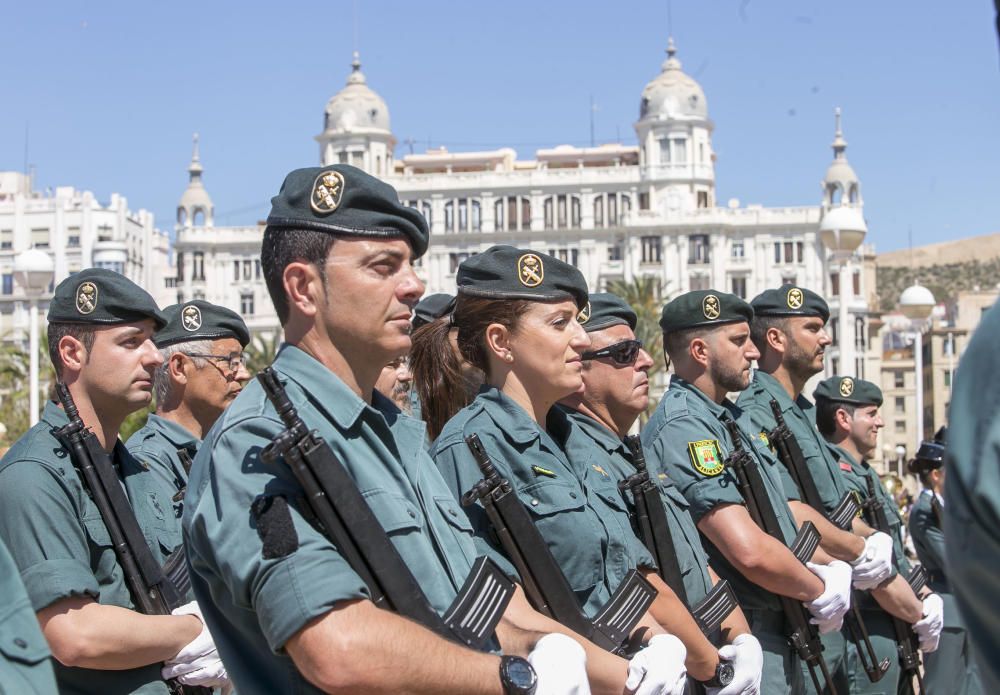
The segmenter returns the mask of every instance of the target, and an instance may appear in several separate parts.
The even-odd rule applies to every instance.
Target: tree
[[[247,368],[251,375],[255,375],[273,362],[283,341],[283,333],[280,329],[268,334],[261,333],[253,335],[249,344],[245,349],[247,357]]]
[[[29,429],[30,364],[29,351],[7,334],[0,343],[0,421],[6,429],[0,440],[9,446]],[[48,344],[46,332],[42,331],[39,338],[39,383],[41,391],[40,402],[44,403],[55,379],[54,370],[48,355]]]

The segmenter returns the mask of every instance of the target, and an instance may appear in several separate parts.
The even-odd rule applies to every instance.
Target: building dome
[[[663,64],[661,73],[646,85],[642,93],[640,112],[640,120],[650,119],[654,120],[683,119],[708,119],[707,103],[704,92],[699,84],[681,70],[681,62],[675,57],[676,49],[672,38],[670,37],[667,50],[668,58]]]
[[[325,109],[324,132],[336,134],[371,130],[390,131],[389,111],[385,101],[367,85],[365,75],[360,71],[361,64],[356,51],[352,63],[352,71],[347,80],[346,86],[329,100]]]
[[[834,157],[825,174],[822,184],[824,192],[824,204],[828,207],[844,204],[855,206],[862,204],[859,179],[846,157],[847,143],[843,136],[841,125],[841,111],[839,107],[835,109],[835,137],[831,146],[834,153]]]
[[[202,181],[203,168],[200,162],[198,133],[193,135],[193,146],[192,159],[188,168],[189,176],[189,183],[178,202],[177,213],[177,224],[182,227],[189,226],[213,226],[214,207],[210,196]]]

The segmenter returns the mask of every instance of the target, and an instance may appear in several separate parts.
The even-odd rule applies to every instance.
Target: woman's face
[[[590,338],[577,321],[578,308],[574,302],[568,300],[554,303],[535,302],[519,319],[516,329],[511,332],[509,340],[512,370],[526,389],[555,401],[583,389],[581,354],[590,346]]]

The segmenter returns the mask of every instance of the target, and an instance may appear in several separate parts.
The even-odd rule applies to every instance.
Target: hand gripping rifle
[[[481,503],[506,555],[512,562],[521,578],[526,595],[534,608],[610,652],[624,656],[633,649],[630,636],[636,624],[652,603],[657,593],[654,587],[633,569],[594,619],[589,619],[583,612],[576,596],[564,573],[552,555],[545,540],[535,526],[530,514],[520,501],[508,480],[500,475],[483,447],[478,435],[472,434],[465,440],[484,477],[462,497],[462,504],[468,506],[477,502]]]
[[[907,622],[889,614],[894,630],[902,673],[900,681],[901,693],[924,693],[918,638]],[[877,496],[874,481],[870,476],[866,476],[868,497],[862,505],[869,524],[877,530],[891,535],[891,528],[883,506]],[[917,565],[911,571],[907,579],[916,596],[927,583],[927,574],[922,565]]]
[[[261,452],[261,460],[273,466],[282,457],[302,487],[305,501],[324,533],[368,588],[370,599],[377,606],[395,612],[420,624],[442,637],[479,650],[488,643],[514,592],[514,585],[493,562],[482,556],[477,560],[458,595],[443,617],[434,610],[414,576],[399,554],[348,472],[325,440],[314,431],[310,431],[291,402],[275,371],[266,367],[257,377],[285,427]]]
[[[856,497],[848,492],[833,511],[827,515],[813,476],[798,442],[785,421],[780,405],[776,399],[770,399],[770,406],[777,426],[770,432],[769,439],[782,463],[789,472],[806,504],[826,516],[834,525],[843,530],[849,530],[851,522],[860,508]],[[853,591],[850,612],[845,616],[847,626],[858,653],[859,660],[869,680],[874,683],[881,680],[890,667],[888,657],[880,661],[870,639],[869,633],[858,605],[858,591]]]
[[[737,484],[751,518],[765,532],[784,543],[784,538],[774,509],[771,503],[757,463],[743,446],[739,425],[731,417],[725,420],[734,448],[725,461],[726,466],[732,468],[737,478]],[[822,655],[823,647],[816,626],[811,623],[808,611],[801,602],[783,595],[777,595],[790,630],[789,640],[801,660],[807,664],[815,690],[833,695],[837,695],[836,687],[830,676],[827,665]],[[803,524],[789,549],[802,564],[810,559],[820,541],[820,536],[814,525],[808,521]],[[820,686],[820,675],[826,686],[826,691]]]
[[[70,423],[57,430],[56,436],[69,452],[72,463],[77,470],[85,488],[98,510],[109,535],[116,558],[123,571],[124,580],[132,600],[139,613],[150,615],[170,615],[172,610],[184,603],[183,595],[165,573],[150,550],[109,455],[103,448],[91,429],[82,421],[69,390],[65,384],[57,383],[56,390]],[[210,695],[211,689],[183,685],[172,679],[167,684],[171,692],[180,695]],[[186,576],[186,565],[182,548],[169,557],[166,564]]]

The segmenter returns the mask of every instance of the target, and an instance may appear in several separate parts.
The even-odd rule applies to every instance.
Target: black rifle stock
[[[769,433],[769,439],[774,447],[779,459],[789,472],[806,504],[827,517],[842,530],[847,530],[859,507],[854,495],[847,493],[832,513],[827,514],[821,497],[800,445],[785,421],[781,407],[776,399],[770,399],[770,407],[777,426]],[[870,682],[879,682],[891,666],[888,657],[880,661],[871,641],[869,633],[858,605],[859,592],[853,591],[850,611],[845,617],[845,621],[858,654],[859,660]]]
[[[902,673],[900,683],[902,693],[924,693],[919,646],[919,641],[911,626],[905,621],[888,614],[891,619],[896,641]],[[877,530],[891,535],[891,528],[885,510],[877,497],[874,481],[870,476],[866,476],[866,484],[868,492],[868,498],[863,504],[869,524]],[[926,584],[926,572],[922,566],[916,565],[907,580],[916,595]]]
[[[526,595],[535,608],[606,650],[619,655],[626,655],[632,647],[630,637],[635,626],[655,598],[656,590],[634,570],[629,573],[609,600],[592,620],[585,615],[572,588],[534,523],[527,509],[522,505],[509,481],[500,475],[483,447],[478,435],[472,434],[465,439],[484,478],[462,496],[462,503],[467,506],[480,501],[506,555],[520,575]]]
[[[297,412],[273,369],[267,367],[258,374],[259,381],[286,428],[261,451],[261,460],[272,465],[282,457],[302,487],[306,504],[321,525],[321,529],[368,588],[370,599],[375,605],[407,617],[445,638],[475,648],[481,648],[489,641],[514,591],[513,585],[494,564],[482,557],[477,561],[453,603],[443,617],[438,615],[347,471],[326,442],[308,428]]]
[[[776,513],[768,497],[766,488],[756,462],[744,448],[739,425],[730,417],[725,422],[732,440],[733,452],[726,458],[725,465],[733,469],[737,478],[737,484],[751,518],[765,533],[784,543],[784,539]],[[838,695],[822,653],[824,649],[816,626],[810,623],[810,615],[802,602],[776,593],[791,632],[789,640],[801,660],[807,664],[816,691]],[[801,527],[790,549],[802,564],[809,560],[820,540],[819,535],[814,525],[807,521]],[[821,676],[827,690],[823,690],[820,681]]]
[[[64,383],[57,383],[56,389],[69,423],[58,430],[56,436],[68,450],[73,464],[79,473],[85,488],[98,510],[109,535],[116,558],[123,571],[123,577],[133,602],[140,613],[148,615],[168,615],[183,602],[183,596],[152,555],[108,453],[104,450],[91,429],[87,427],[80,416],[69,390]],[[187,695],[211,694],[211,689],[182,685],[173,679],[166,682],[172,693]],[[172,572],[182,573],[186,579],[186,564],[183,559],[181,550],[167,559]]]

